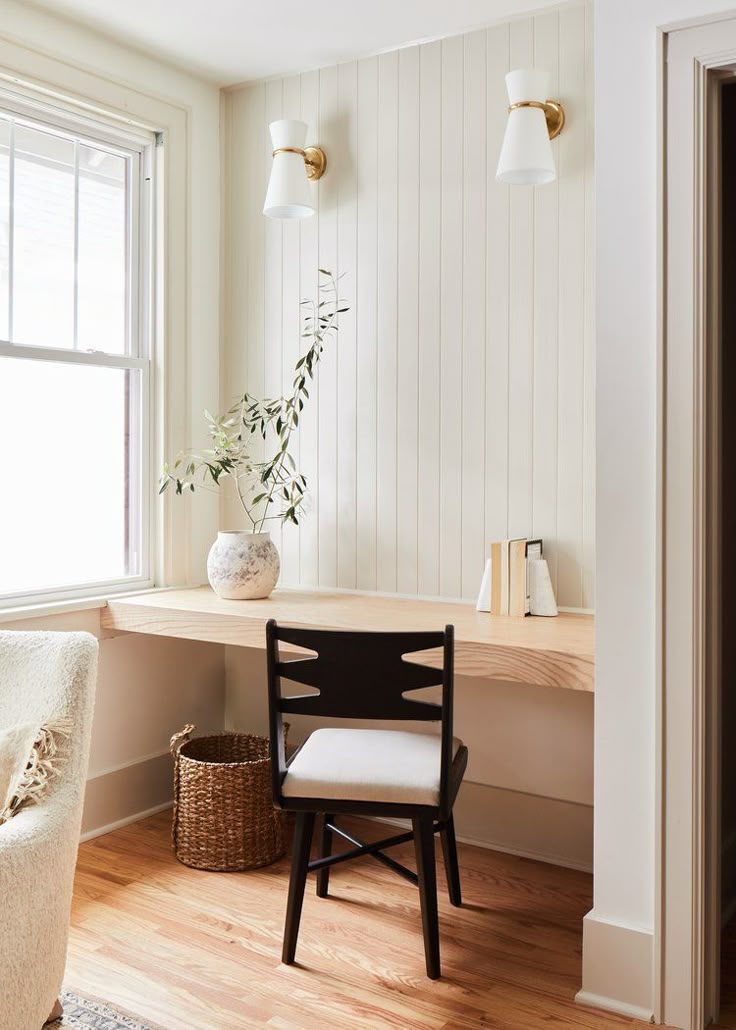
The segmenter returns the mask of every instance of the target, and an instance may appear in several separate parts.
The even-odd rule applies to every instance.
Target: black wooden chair
[[[440,976],[439,933],[436,886],[434,833],[441,835],[450,902],[457,907],[462,903],[452,809],[467,763],[468,749],[453,736],[453,626],[447,626],[444,632],[358,632],[285,628],[270,620],[267,624],[267,652],[273,794],[276,806],[297,812],[282,958],[287,965],[294,961],[307,872],[317,872],[317,895],[327,897],[330,867],[351,858],[371,856],[419,887],[427,974],[433,980]],[[340,728],[315,730],[286,764],[284,757],[282,716],[292,714],[359,720],[441,721],[441,734],[390,730]],[[367,845],[336,825],[335,814],[344,813],[412,819],[412,830]],[[385,849],[414,839],[417,874],[383,853]],[[404,655],[443,647],[443,665],[439,669],[404,659]],[[410,691],[442,685],[441,705],[404,696]],[[281,694],[281,678],[319,689],[317,693],[285,697]],[[279,641],[317,653],[313,656],[280,661]],[[316,814],[323,814],[319,858],[309,861]],[[352,845],[351,850],[332,854],[332,844],[335,834]]]

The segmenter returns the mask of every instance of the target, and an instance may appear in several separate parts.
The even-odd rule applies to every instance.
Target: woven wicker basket
[[[186,866],[211,871],[242,871],[268,865],[283,855],[285,849],[283,812],[274,809],[272,793],[268,738],[238,733],[219,734],[190,739],[195,726],[187,725],[184,730],[172,737],[170,747],[175,762],[172,840],[176,857]]]

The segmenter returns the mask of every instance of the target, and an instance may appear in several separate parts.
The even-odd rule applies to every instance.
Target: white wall
[[[107,39],[24,4],[4,0],[0,6],[0,74],[15,74],[25,81],[35,82],[152,123],[170,110],[177,127],[176,147],[184,158],[181,167],[170,169],[169,182],[181,202],[175,209],[182,222],[167,228],[185,244],[169,258],[182,272],[180,293],[169,301],[176,309],[167,326],[175,337],[167,341],[178,359],[168,386],[166,421],[183,436],[171,445],[184,446],[200,434],[201,410],[217,404],[219,381],[219,239],[220,212],[219,95],[218,89]],[[85,822],[87,832],[162,803],[171,797],[171,772],[167,752],[169,735],[191,720],[204,729],[222,726],[224,699],[224,657],[222,647],[129,636],[101,640],[100,671]],[[202,581],[207,548],[217,529],[217,502],[203,494],[189,512],[183,508],[169,524],[175,527],[178,576]],[[83,628],[100,635],[98,611],[3,623],[3,628]]]
[[[284,583],[470,598],[476,596],[488,541],[512,535],[542,535],[561,605],[593,607],[593,548],[592,121],[591,66],[585,5],[578,4],[448,39],[234,90],[226,96],[227,259],[226,322],[228,363],[222,386],[225,403],[245,388],[258,395],[279,393],[290,384],[300,345],[300,299],[314,294],[317,265],[345,273],[343,292],[351,307],[320,368],[318,387],[301,423],[300,462],[314,489],[314,508],[299,530],[287,526],[281,544]],[[554,147],[559,182],[538,191],[495,183],[495,169],[507,117],[504,75],[509,68],[535,64],[551,71],[552,94],[563,98],[569,123]],[[318,185],[318,215],[300,224],[264,219],[261,212],[271,160],[268,123],[280,117],[301,117],[328,154],[328,172]],[[228,522],[243,524],[235,505],[227,509]]]
[[[284,583],[474,598],[488,539],[533,532],[544,537],[562,604],[587,607],[593,604],[593,402],[591,234],[592,226],[592,100],[588,10],[576,3],[556,11],[392,53],[235,90],[226,95],[226,367],[222,395],[227,402],[237,390],[277,392],[287,383],[299,348],[299,299],[313,287],[317,265],[347,272],[343,291],[351,305],[336,348],[327,353],[300,437],[300,458],[318,493],[300,532],[283,532]],[[592,856],[592,696],[579,693],[458,678],[455,728],[470,747],[471,760],[455,814],[462,838],[589,870]],[[569,124],[554,146],[560,181],[539,191],[497,185],[495,167],[506,120],[505,71],[535,61],[552,72],[552,92],[564,100]],[[271,160],[267,124],[280,116],[302,117],[328,153],[329,171],[318,187],[319,215],[303,224],[271,222],[261,212]],[[267,730],[264,655],[228,647],[226,726]],[[301,740],[309,726],[294,719],[293,741]],[[228,505],[224,518],[239,519],[236,507]]]
[[[585,942],[585,990],[652,1011],[652,941],[655,905],[655,601],[657,341],[657,94],[656,29],[673,21],[727,9],[722,0],[595,0],[596,246],[596,419],[596,549],[597,607],[595,743],[595,905],[590,922],[622,928],[613,946],[608,931]],[[627,929],[648,939],[644,963],[639,945],[632,948]],[[627,951],[639,968],[634,972]]]

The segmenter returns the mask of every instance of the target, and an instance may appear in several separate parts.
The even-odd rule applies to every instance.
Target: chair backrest
[[[446,626],[443,632],[374,632],[287,628],[269,619],[266,628],[271,753],[274,799],[281,801],[281,785],[285,772],[282,719],[284,713],[364,720],[441,721],[441,774],[440,795],[444,797],[452,756],[454,626]],[[442,666],[433,667],[404,659],[404,655],[442,648]],[[284,697],[281,693],[281,678],[319,689],[319,693]],[[442,685],[442,703],[416,700],[405,696],[406,692]],[[315,652],[313,656],[280,661],[279,641]]]

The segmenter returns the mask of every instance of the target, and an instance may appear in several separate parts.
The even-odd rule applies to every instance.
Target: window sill
[[[23,621],[28,619],[60,615],[72,612],[98,610],[106,607],[109,598],[160,591],[167,588],[156,588],[142,589],[138,587],[130,590],[112,592],[102,595],[71,598],[55,601],[49,601],[4,608],[0,608],[0,624]]]

